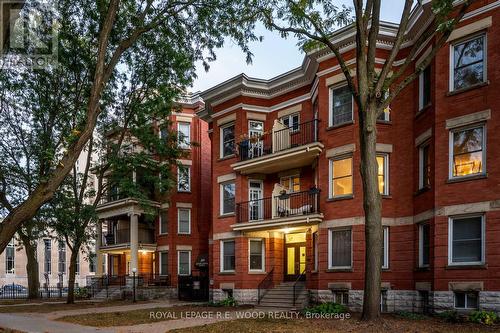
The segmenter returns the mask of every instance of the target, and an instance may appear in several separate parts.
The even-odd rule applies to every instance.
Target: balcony
[[[278,172],[284,169],[288,169],[301,167],[312,164],[314,160],[323,150],[323,146],[318,140],[318,118],[310,121],[298,124],[288,127],[282,124],[279,120],[275,120],[271,133],[251,137],[242,141],[238,144],[239,158],[239,162],[232,165],[232,168],[242,174],[261,173],[268,174]]]
[[[239,203],[236,206],[236,218],[237,224],[232,225],[233,230],[250,230],[265,229],[281,227],[297,226],[321,222],[323,217],[320,211],[319,201],[320,189],[314,188],[306,191],[291,193],[286,193],[276,184],[273,196]]]
[[[130,243],[130,229],[122,229],[114,231],[113,233],[107,233],[104,238],[105,242],[104,241],[104,246],[113,246],[122,244],[126,244]],[[154,230],[150,229],[138,229],[138,242],[142,244],[155,244],[155,239]]]

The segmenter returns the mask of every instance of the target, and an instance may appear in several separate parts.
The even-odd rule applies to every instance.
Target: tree
[[[224,44],[225,37],[229,37],[241,47],[250,61],[252,55],[246,43],[257,38],[253,33],[255,8],[243,0],[135,1],[131,0],[73,1],[59,1],[57,11],[59,34],[58,66],[44,69],[54,77],[69,78],[61,82],[59,89],[69,94],[63,101],[65,109],[74,115],[76,121],[70,131],[64,131],[61,139],[63,146],[62,151],[53,151],[49,154],[51,162],[48,174],[34,186],[34,190],[6,215],[0,226],[0,252],[4,250],[10,239],[24,222],[30,220],[43,205],[49,201],[71,171],[81,152],[88,143],[102,113],[119,98],[119,90],[127,82],[125,73],[133,60],[156,66],[169,80],[169,90],[177,90],[191,83],[194,76],[195,62],[200,60],[207,68],[209,61],[215,59],[214,50]],[[85,69],[77,76],[72,76],[74,66]],[[38,4],[27,2],[23,10]],[[172,95],[165,91],[158,91],[166,96]],[[75,81],[80,89],[74,88]]]
[[[355,22],[351,22],[352,8],[335,6],[331,1],[318,0],[300,1],[287,0],[283,1],[258,1],[262,19],[267,28],[278,31],[284,37],[290,34],[297,36],[306,50],[317,48],[328,48],[334,55],[344,75],[358,110],[361,163],[360,170],[363,186],[363,206],[365,214],[365,280],[362,318],[366,321],[380,317],[380,295],[382,240],[383,231],[381,221],[381,197],[378,187],[376,152],[377,132],[376,121],[397,95],[422,73],[446,42],[454,27],[461,19],[474,0],[467,0],[460,4],[459,8],[455,8],[452,0],[435,0],[430,3],[435,17],[431,25],[415,42],[410,48],[402,65],[395,68],[394,62],[400,51],[405,40],[405,35],[414,1],[406,0],[399,24],[398,30],[384,63],[378,72],[376,68],[377,39],[380,27],[380,14],[381,0],[353,0]],[[354,78],[347,60],[341,52],[338,44],[331,38],[331,34],[337,27],[351,23],[356,30],[356,73]],[[411,67],[414,57],[427,39],[431,40],[431,50],[414,71]]]

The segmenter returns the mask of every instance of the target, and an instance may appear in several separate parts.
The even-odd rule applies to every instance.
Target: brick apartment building
[[[185,159],[177,161],[183,166],[173,172],[178,175],[177,186],[168,197],[152,193],[148,206],[156,211],[157,215],[152,223],[146,216],[145,207],[133,198],[124,198],[111,191],[102,204],[97,207],[99,222],[96,248],[97,258],[97,276],[101,276],[105,273],[111,278],[120,279],[132,277],[134,268],[145,285],[177,286],[179,276],[208,275],[207,261],[208,257],[208,236],[211,218],[209,212],[210,199],[207,195],[210,184],[210,148],[207,123],[195,116],[195,111],[203,104],[198,95],[191,95],[178,102],[181,108],[170,115],[171,128],[164,127],[161,122],[153,122],[156,132],[161,136],[172,130],[179,133],[179,146],[189,152]],[[108,272],[101,271],[102,261],[107,261]],[[140,181],[141,174],[139,170],[133,174],[136,181]]]
[[[212,155],[212,224],[209,242],[210,254],[211,293],[216,301],[232,294],[240,302],[264,302],[273,286],[290,293],[295,281],[302,281],[299,294],[306,290],[317,300],[330,300],[348,304],[353,310],[361,307],[364,270],[364,228],[357,111],[335,57],[326,48],[307,53],[301,66],[269,80],[251,78],[242,74],[200,93],[206,105],[197,114],[209,123]],[[483,0],[475,2],[431,64],[422,75],[401,93],[378,121],[378,141],[379,185],[382,196],[384,236],[381,310],[464,309],[482,308],[500,310],[500,134],[499,97],[500,79],[497,65],[500,60],[500,1]],[[408,50],[433,19],[429,2],[424,2],[413,9],[404,47],[394,66],[401,65]],[[397,31],[397,25],[383,22],[378,37],[377,65],[381,67]],[[354,57],[355,29],[351,26],[336,31],[333,37],[347,60]],[[413,62],[416,67],[429,50],[434,40],[424,42]],[[347,61],[355,69],[355,59]]]

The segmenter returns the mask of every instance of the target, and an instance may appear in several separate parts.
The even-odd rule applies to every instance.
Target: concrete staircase
[[[275,309],[292,310],[299,310],[305,308],[308,304],[309,298],[308,291],[305,287],[305,282],[299,281],[296,285],[296,296],[295,306],[293,303],[293,290],[294,282],[284,282],[272,289],[267,290],[263,297],[258,305],[258,308],[267,309],[271,308]]]

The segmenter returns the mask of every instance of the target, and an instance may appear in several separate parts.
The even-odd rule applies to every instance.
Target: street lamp
[[[136,286],[135,279],[137,270],[136,268],[132,268],[133,278],[133,303],[136,303]]]

